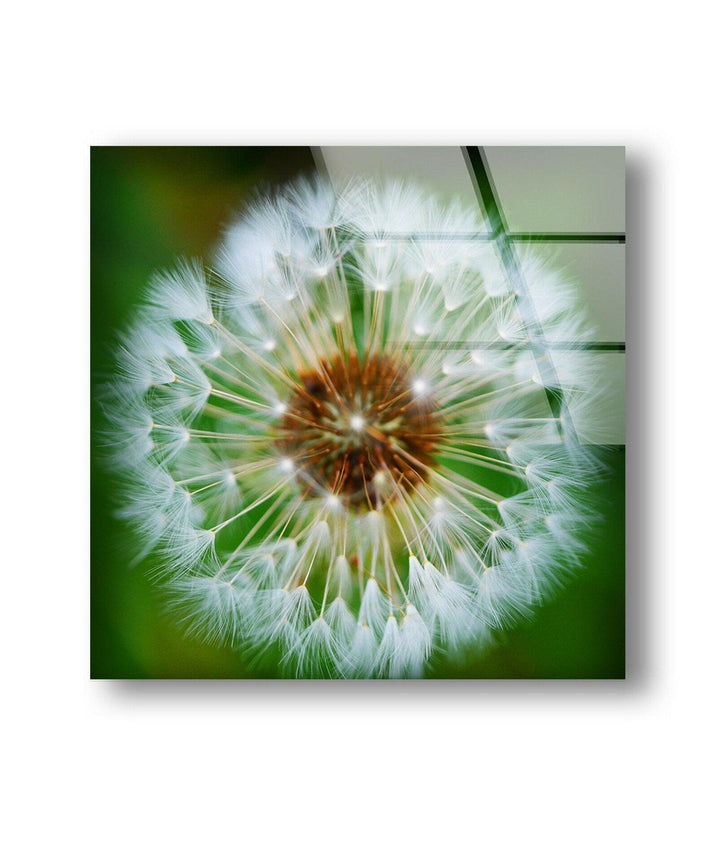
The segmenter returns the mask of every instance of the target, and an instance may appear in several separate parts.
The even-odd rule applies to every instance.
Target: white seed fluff
[[[520,260],[532,296],[505,280],[492,243],[452,237],[452,233],[481,230],[477,214],[456,204],[446,207],[417,185],[354,183],[337,197],[327,184],[305,181],[255,203],[228,229],[211,270],[194,260],[153,277],[146,301],[118,344],[116,374],[103,396],[114,464],[120,476],[121,513],[137,530],[140,554],[147,555],[189,631],[243,649],[280,648],[282,666],[302,677],[417,677],[435,653],[480,644],[543,601],[584,553],[577,534],[590,518],[581,500],[598,467],[573,433],[572,408],[592,415],[593,371],[575,364],[567,343],[589,338],[571,287],[558,272],[527,255]],[[558,357],[539,349],[545,339],[564,342]]]

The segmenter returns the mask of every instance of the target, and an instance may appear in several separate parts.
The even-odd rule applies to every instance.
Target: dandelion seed
[[[577,337],[583,329],[569,286],[541,262],[523,259],[524,272],[531,275],[538,323],[529,325],[512,290],[489,263],[487,247],[445,237],[436,243],[388,238],[385,233],[470,231],[477,221],[457,204],[445,209],[431,196],[412,186],[357,183],[336,198],[326,184],[305,181],[251,207],[227,232],[209,285],[200,262],[185,262],[153,279],[147,301],[119,345],[117,375],[104,396],[114,452],[122,474],[123,516],[136,526],[144,553],[154,550],[174,601],[190,631],[245,649],[279,645],[282,663],[302,676],[417,677],[438,649],[446,651],[487,640],[491,633],[530,611],[576,566],[583,549],[574,532],[587,522],[581,494],[596,469],[574,437],[566,403],[552,411],[546,388],[569,394],[574,409],[590,407],[588,374],[562,356],[555,371],[527,351],[545,327],[557,338]]]

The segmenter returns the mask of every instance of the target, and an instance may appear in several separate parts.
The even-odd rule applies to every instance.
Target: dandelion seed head
[[[578,413],[589,414],[594,375],[567,355],[543,362],[534,358],[527,341],[538,345],[546,325],[555,338],[586,331],[570,288],[547,264],[524,256],[521,266],[540,296],[537,319],[520,314],[511,283],[500,277],[484,246],[451,237],[480,226],[477,212],[441,202],[418,186],[355,182],[337,196],[326,183],[305,180],[251,206],[228,228],[212,269],[213,285],[201,262],[184,262],[154,277],[134,323],[118,342],[117,372],[104,400],[114,463],[120,473],[121,515],[134,525],[145,555],[151,551],[179,616],[193,633],[243,649],[279,648],[280,668],[305,676],[360,677],[416,677],[436,654],[487,641],[493,631],[530,612],[578,561],[583,549],[572,532],[589,520],[581,495],[598,468],[574,438],[564,397],[567,393]],[[440,232],[438,242],[388,237],[388,233]],[[548,406],[548,388],[560,397],[560,411]]]

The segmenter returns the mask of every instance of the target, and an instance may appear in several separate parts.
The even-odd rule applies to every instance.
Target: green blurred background
[[[91,149],[91,392],[112,372],[112,344],[115,333],[126,325],[152,271],[172,264],[179,255],[209,258],[221,231],[241,205],[256,192],[316,170],[309,147],[98,147]],[[435,660],[427,677],[446,678],[623,678],[625,673],[625,542],[624,448],[612,447],[604,451],[610,473],[598,482],[596,497],[603,521],[587,539],[592,548],[583,568],[560,594],[537,611],[534,618],[498,636],[497,643],[479,654],[468,653],[462,661]],[[232,649],[209,646],[185,636],[164,607],[162,588],[150,583],[144,565],[129,566],[133,553],[126,527],[113,517],[113,479],[100,459],[100,450],[93,439],[91,485],[91,677],[96,678],[224,678],[275,677],[272,659],[253,665]],[[102,425],[102,419],[94,402],[90,405],[94,432]]]

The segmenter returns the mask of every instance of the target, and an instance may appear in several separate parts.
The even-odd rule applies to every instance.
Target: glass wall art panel
[[[92,468],[91,675],[98,678],[374,679],[623,678],[625,673],[624,471],[625,267],[624,149],[620,147],[93,147],[91,154]]]

